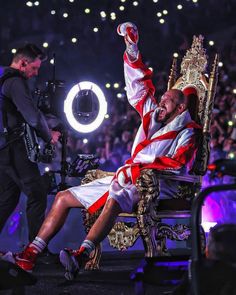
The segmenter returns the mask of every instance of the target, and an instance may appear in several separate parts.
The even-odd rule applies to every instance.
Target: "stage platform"
[[[186,269],[187,265],[187,261],[180,263],[173,263],[174,270],[171,276],[168,269],[173,268],[168,264],[163,267],[162,261],[158,268],[152,264],[147,267],[146,262],[143,258],[143,251],[129,252],[120,252],[116,251],[114,252],[103,253],[101,265],[101,270],[97,271],[82,271],[78,276],[75,281],[69,282],[64,279],[64,270],[56,257],[55,263],[51,264],[38,263],[33,273],[37,280],[35,285],[0,291],[0,295],[68,295],[88,294],[89,295],[136,295],[169,294],[178,280]],[[138,268],[140,272],[135,278],[133,271]],[[143,275],[141,266],[144,265],[145,275]]]

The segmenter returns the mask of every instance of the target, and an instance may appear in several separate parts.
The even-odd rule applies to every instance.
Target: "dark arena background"
[[[235,20],[236,0],[60,0],[44,0],[34,1],[0,0],[0,74],[2,74],[4,66],[8,66],[17,48],[28,42],[36,44],[44,50],[48,58],[42,65],[38,76],[29,81],[35,105],[51,119],[59,118],[65,134],[56,147],[56,153],[51,163],[39,162],[40,170],[48,186],[48,200],[47,213],[50,208],[57,192],[70,186],[79,185],[84,175],[76,168],[79,161],[89,154],[92,164],[104,171],[116,171],[129,158],[135,135],[141,119],[135,110],[128,104],[126,95],[123,68],[123,56],[125,45],[122,37],[117,34],[117,26],[124,22],[132,22],[137,25],[139,32],[139,48],[146,65],[153,71],[153,82],[156,88],[155,96],[159,99],[166,90],[173,57],[178,58],[178,68],[186,52],[191,46],[193,36],[204,35],[203,45],[208,57],[208,65],[212,64],[215,53],[219,53],[218,71],[219,75],[212,115],[209,168],[202,178],[202,190],[223,185],[219,191],[208,191],[201,208],[201,223],[207,239],[210,228],[217,224],[236,223],[236,189],[223,186],[235,183],[236,175],[235,161],[236,155],[236,24]],[[188,268],[188,260],[192,252],[192,239],[179,242],[168,240],[167,244],[172,256],[178,257],[175,262],[170,256],[149,262],[144,260],[144,248],[140,237],[134,245],[126,251],[119,251],[111,247],[107,238],[103,241],[101,269],[94,271],[85,271],[73,282],[65,282],[62,268],[58,260],[58,252],[65,247],[76,249],[86,236],[80,209],[72,209],[64,226],[49,244],[50,253],[40,259],[31,278],[24,274],[12,275],[9,271],[10,266],[0,265],[0,294],[48,294],[52,295],[93,294],[171,294]],[[97,84],[104,94],[107,104],[103,121],[98,128],[89,133],[79,132],[70,126],[63,110],[67,95],[73,86],[82,81],[87,81]],[[26,197],[23,193],[19,202],[0,235],[0,251],[21,252],[28,243],[28,228],[26,218]],[[74,115],[81,124],[89,124],[96,117],[100,107],[104,107],[105,101],[99,106],[96,96],[89,90],[81,90],[73,103]],[[8,286],[1,291],[1,284],[4,280],[9,282]],[[234,295],[236,288],[220,294]],[[175,219],[171,219],[169,223],[176,224]],[[150,271],[146,265],[151,262]],[[185,291],[176,294],[190,294]],[[210,73],[211,68],[207,67],[206,71]],[[208,292],[199,294],[217,294]]]

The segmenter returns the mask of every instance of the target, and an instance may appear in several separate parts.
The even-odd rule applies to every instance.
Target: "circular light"
[[[157,14],[158,17],[161,17],[162,15],[161,11],[160,13],[159,11]]]
[[[54,15],[56,14],[56,11],[55,10],[51,10],[51,14]]]
[[[153,0],[154,3],[157,3],[159,1],[157,0]]]
[[[210,40],[209,43],[210,46],[213,46],[214,45],[214,41]]]
[[[69,2],[73,3],[75,1],[73,0],[69,0]]]
[[[173,55],[173,57],[177,57],[176,58],[179,56],[178,53],[175,52]]]
[[[163,10],[163,14],[166,15],[168,14],[168,11],[167,10]]]
[[[101,124],[107,111],[107,103],[104,95],[100,87],[94,83],[88,81],[84,81],[77,84],[72,87],[67,96],[64,102],[64,111],[66,115],[66,117],[70,125],[77,131],[83,133],[88,133],[93,131],[98,128]],[[82,90],[90,90],[94,92],[98,99],[99,107],[99,111],[97,116],[94,121],[89,124],[82,124],[78,122],[74,116],[72,107],[75,96]]]
[[[110,117],[109,114],[107,114],[104,116],[106,120],[107,119]]]
[[[180,4],[178,6],[177,4],[177,9],[180,10],[184,7]]]
[[[71,40],[72,43],[76,43],[77,42],[77,38],[73,37]]]
[[[49,172],[50,170],[50,168],[49,167],[45,167],[44,171],[45,169],[45,172]]]
[[[43,45],[44,48],[46,48],[50,45],[46,42],[44,42]]]
[[[138,6],[139,5],[138,1],[133,1],[133,6]]]
[[[234,89],[233,90],[233,94],[236,94],[236,88]]]
[[[223,67],[223,62],[219,62],[218,65],[219,67]]]
[[[14,54],[15,54],[17,50],[14,48],[10,51]]]
[[[153,72],[153,68],[152,67],[148,67],[149,70]]]
[[[53,66],[54,62],[54,58],[53,58],[51,59],[50,60],[50,64],[52,64]]]
[[[33,5],[34,4],[30,1],[27,1],[26,4],[28,7],[32,7]]]
[[[162,25],[165,21],[164,19],[160,19],[159,21]]]
[[[90,13],[90,9],[88,8],[87,8],[84,10],[86,14],[89,14]]]
[[[34,4],[35,6],[39,6],[40,2],[39,4],[39,1],[35,1]]]
[[[119,83],[114,83],[113,87],[115,88],[119,88]]]
[[[88,139],[86,138],[84,138],[83,141],[84,144],[87,144],[88,143]]]
[[[102,18],[106,18],[106,12],[105,11],[101,11],[100,14],[100,15]]]
[[[125,9],[125,7],[124,6],[120,6],[119,9],[120,11],[124,11]]]
[[[113,20],[117,19],[116,18],[116,13],[115,12],[111,12],[110,14],[110,18]]]
[[[228,156],[230,159],[234,159],[235,157],[234,153],[232,152],[231,151],[228,155]]]
[[[94,32],[98,32],[99,29],[96,27],[94,27],[93,30]]]
[[[122,98],[122,94],[120,93],[118,93],[117,96],[117,98]]]
[[[111,84],[110,83],[106,83],[105,86],[106,88],[110,88],[111,86]]]
[[[68,17],[68,13],[63,13],[63,17],[66,18]]]
[[[123,3],[127,1],[125,0],[119,0]]]
[[[228,121],[228,126],[233,126],[234,125],[233,121]]]
[[[199,1],[197,0],[192,0],[193,3],[197,3]]]

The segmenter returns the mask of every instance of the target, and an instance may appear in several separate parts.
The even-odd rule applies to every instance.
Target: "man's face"
[[[35,59],[35,60],[31,62],[27,61],[24,61],[24,65],[26,65],[22,68],[22,72],[23,71],[26,78],[28,79],[38,75],[38,72],[41,65],[41,60],[39,59]]]
[[[166,124],[172,121],[175,117],[181,113],[179,107],[178,98],[176,94],[173,90],[168,90],[170,91],[165,92],[163,96],[161,98],[161,102],[160,100],[159,106],[161,109],[159,113],[156,118],[157,122],[165,123]]]

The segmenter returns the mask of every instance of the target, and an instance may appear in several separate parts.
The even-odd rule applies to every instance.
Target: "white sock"
[[[37,249],[36,250],[40,253],[46,248],[47,244],[44,240],[37,236],[36,237],[32,242],[33,243],[30,243],[29,247],[33,247]]]
[[[81,248],[85,248],[85,254],[89,256],[91,252],[95,249],[95,245],[92,241],[88,240],[84,240],[81,245]]]

